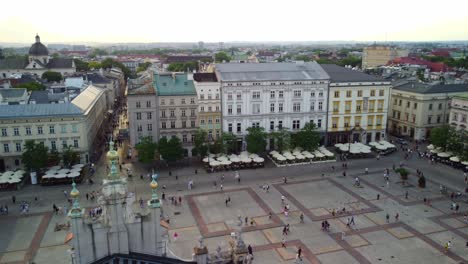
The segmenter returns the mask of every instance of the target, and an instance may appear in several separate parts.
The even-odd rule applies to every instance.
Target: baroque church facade
[[[35,43],[32,44],[29,50],[27,58],[8,58],[0,59],[0,79],[12,78],[19,74],[26,73],[41,76],[44,72],[49,71],[59,72],[63,75],[72,74],[76,72],[76,67],[72,58],[54,58],[49,55],[49,51],[45,45],[41,43],[39,35],[36,35],[35,39]]]

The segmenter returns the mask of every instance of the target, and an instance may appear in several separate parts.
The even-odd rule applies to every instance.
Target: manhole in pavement
[[[174,215],[180,215],[182,213],[180,212],[174,212]]]
[[[383,259],[379,258],[377,259],[380,261]]]

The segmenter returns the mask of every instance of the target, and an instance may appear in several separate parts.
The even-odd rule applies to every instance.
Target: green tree
[[[287,129],[283,127],[277,131],[271,133],[271,135],[274,139],[275,141],[276,149],[281,152],[282,151],[290,149],[291,145],[291,134]]]
[[[171,72],[185,72],[189,71],[191,72],[194,70],[198,70],[198,62],[196,61],[191,61],[193,62],[180,63],[178,62],[169,64],[167,70]]]
[[[20,84],[19,84],[12,86],[15,88],[25,88],[29,91],[34,91],[45,90],[46,88],[46,86],[40,83],[34,81],[26,83]]]
[[[248,135],[246,136],[247,150],[248,152],[255,153],[260,153],[264,151],[266,146],[266,138],[267,134],[264,132],[264,128],[260,127],[249,127],[248,129],[247,127]]]
[[[224,154],[235,152],[236,148],[237,139],[235,135],[232,133],[222,133],[221,139],[222,145],[221,143],[220,153],[226,153]]]
[[[49,82],[60,82],[62,80],[62,76],[60,72],[48,71],[47,71],[42,74],[42,79],[46,79]]]
[[[42,168],[46,167],[48,159],[48,148],[42,143],[37,143],[33,140],[28,140],[25,142],[24,151],[22,155],[22,160],[27,170],[32,171],[37,171]]]
[[[149,163],[153,161],[154,161],[157,148],[157,143],[153,142],[152,138],[150,137],[143,137],[138,144],[135,145],[136,150],[137,148],[139,161],[143,163]]]
[[[102,66],[100,62],[96,61],[92,61],[88,62],[88,68],[91,69],[100,69]]]
[[[321,58],[315,61],[319,64],[332,64],[335,62],[331,60],[326,58]]]
[[[230,55],[229,57],[225,52],[219,52],[215,54],[215,62],[219,62],[218,63],[225,61],[225,62],[229,62],[231,59]]]
[[[102,56],[108,55],[108,52],[102,49],[97,48],[95,49],[94,49],[90,55],[91,57]]]
[[[114,60],[110,58],[107,58],[101,62],[101,67],[105,69],[108,69],[114,67],[120,68],[124,74],[126,79],[130,77],[134,77],[131,71],[124,65],[120,62]]]
[[[312,122],[310,123],[306,123],[304,127],[298,132],[296,134],[294,137],[294,145],[297,147],[301,147],[306,150],[310,151],[314,151],[318,147],[321,138],[319,133],[314,123]]]
[[[338,65],[342,66],[351,65],[353,67],[357,67],[355,66],[361,67],[362,61],[362,59],[357,57],[351,56],[349,56],[343,59],[338,62]]]
[[[59,164],[60,160],[60,155],[58,151],[56,150],[51,150],[48,154],[47,166],[48,165],[55,165]]]
[[[208,152],[209,147],[208,138],[208,134],[206,130],[200,129],[199,128],[195,134],[194,145],[194,146],[192,154],[196,156],[203,157],[205,157]]]
[[[297,61],[302,61],[307,62],[311,61],[311,58],[307,55],[298,55],[293,58]]]
[[[76,69],[78,72],[83,71],[88,71],[89,69],[88,63],[83,61],[79,59],[74,59],[74,64],[75,62]]]
[[[163,159],[164,159],[169,162],[177,161],[178,160],[182,159],[184,150],[182,147],[182,143],[178,137],[173,136],[169,141],[166,137],[161,138],[158,144],[159,146],[159,152]]]
[[[145,62],[141,64],[138,67],[136,72],[138,73],[141,72],[145,71],[153,64],[150,62]]]
[[[431,130],[430,137],[431,143],[438,147],[440,147],[444,150],[445,150],[447,146],[447,142],[449,138],[450,133],[449,135],[450,128],[448,125],[444,125],[444,126],[434,128]]]
[[[59,53],[56,53],[56,52],[52,54],[52,58],[54,59],[58,59],[60,57]]]
[[[65,147],[62,153],[62,157],[63,163],[65,166],[69,167],[73,165],[78,164],[80,161],[80,155],[72,146],[69,146]]]

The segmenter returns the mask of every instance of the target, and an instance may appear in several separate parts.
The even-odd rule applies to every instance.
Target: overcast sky
[[[17,42],[32,43],[37,32],[44,43],[59,42],[190,42],[203,41],[207,42],[230,41],[319,41],[323,40],[392,41],[468,40],[468,0],[392,0],[388,1],[370,0],[231,0],[135,0],[127,1],[85,0],[74,1],[60,0],[17,0],[13,1],[2,1],[0,15],[0,42]]]

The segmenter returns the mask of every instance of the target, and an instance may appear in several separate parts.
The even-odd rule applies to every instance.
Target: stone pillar
[[[193,261],[194,261],[198,264],[206,264],[209,262],[208,255],[208,251],[207,247],[203,245],[203,239],[201,236],[198,241],[199,241],[199,245],[193,248]]]
[[[73,237],[72,241],[73,249],[69,251],[70,263],[77,264],[84,264],[86,260],[86,256],[82,258],[82,254],[85,254],[85,252],[82,252],[81,246],[80,244],[84,242],[80,240],[82,236],[79,235],[83,233],[82,227],[83,225],[83,221],[84,209],[80,208],[78,200],[79,192],[76,188],[76,185],[73,181],[72,188],[70,195],[73,199],[73,205],[68,214],[68,216],[71,220],[71,222]]]

